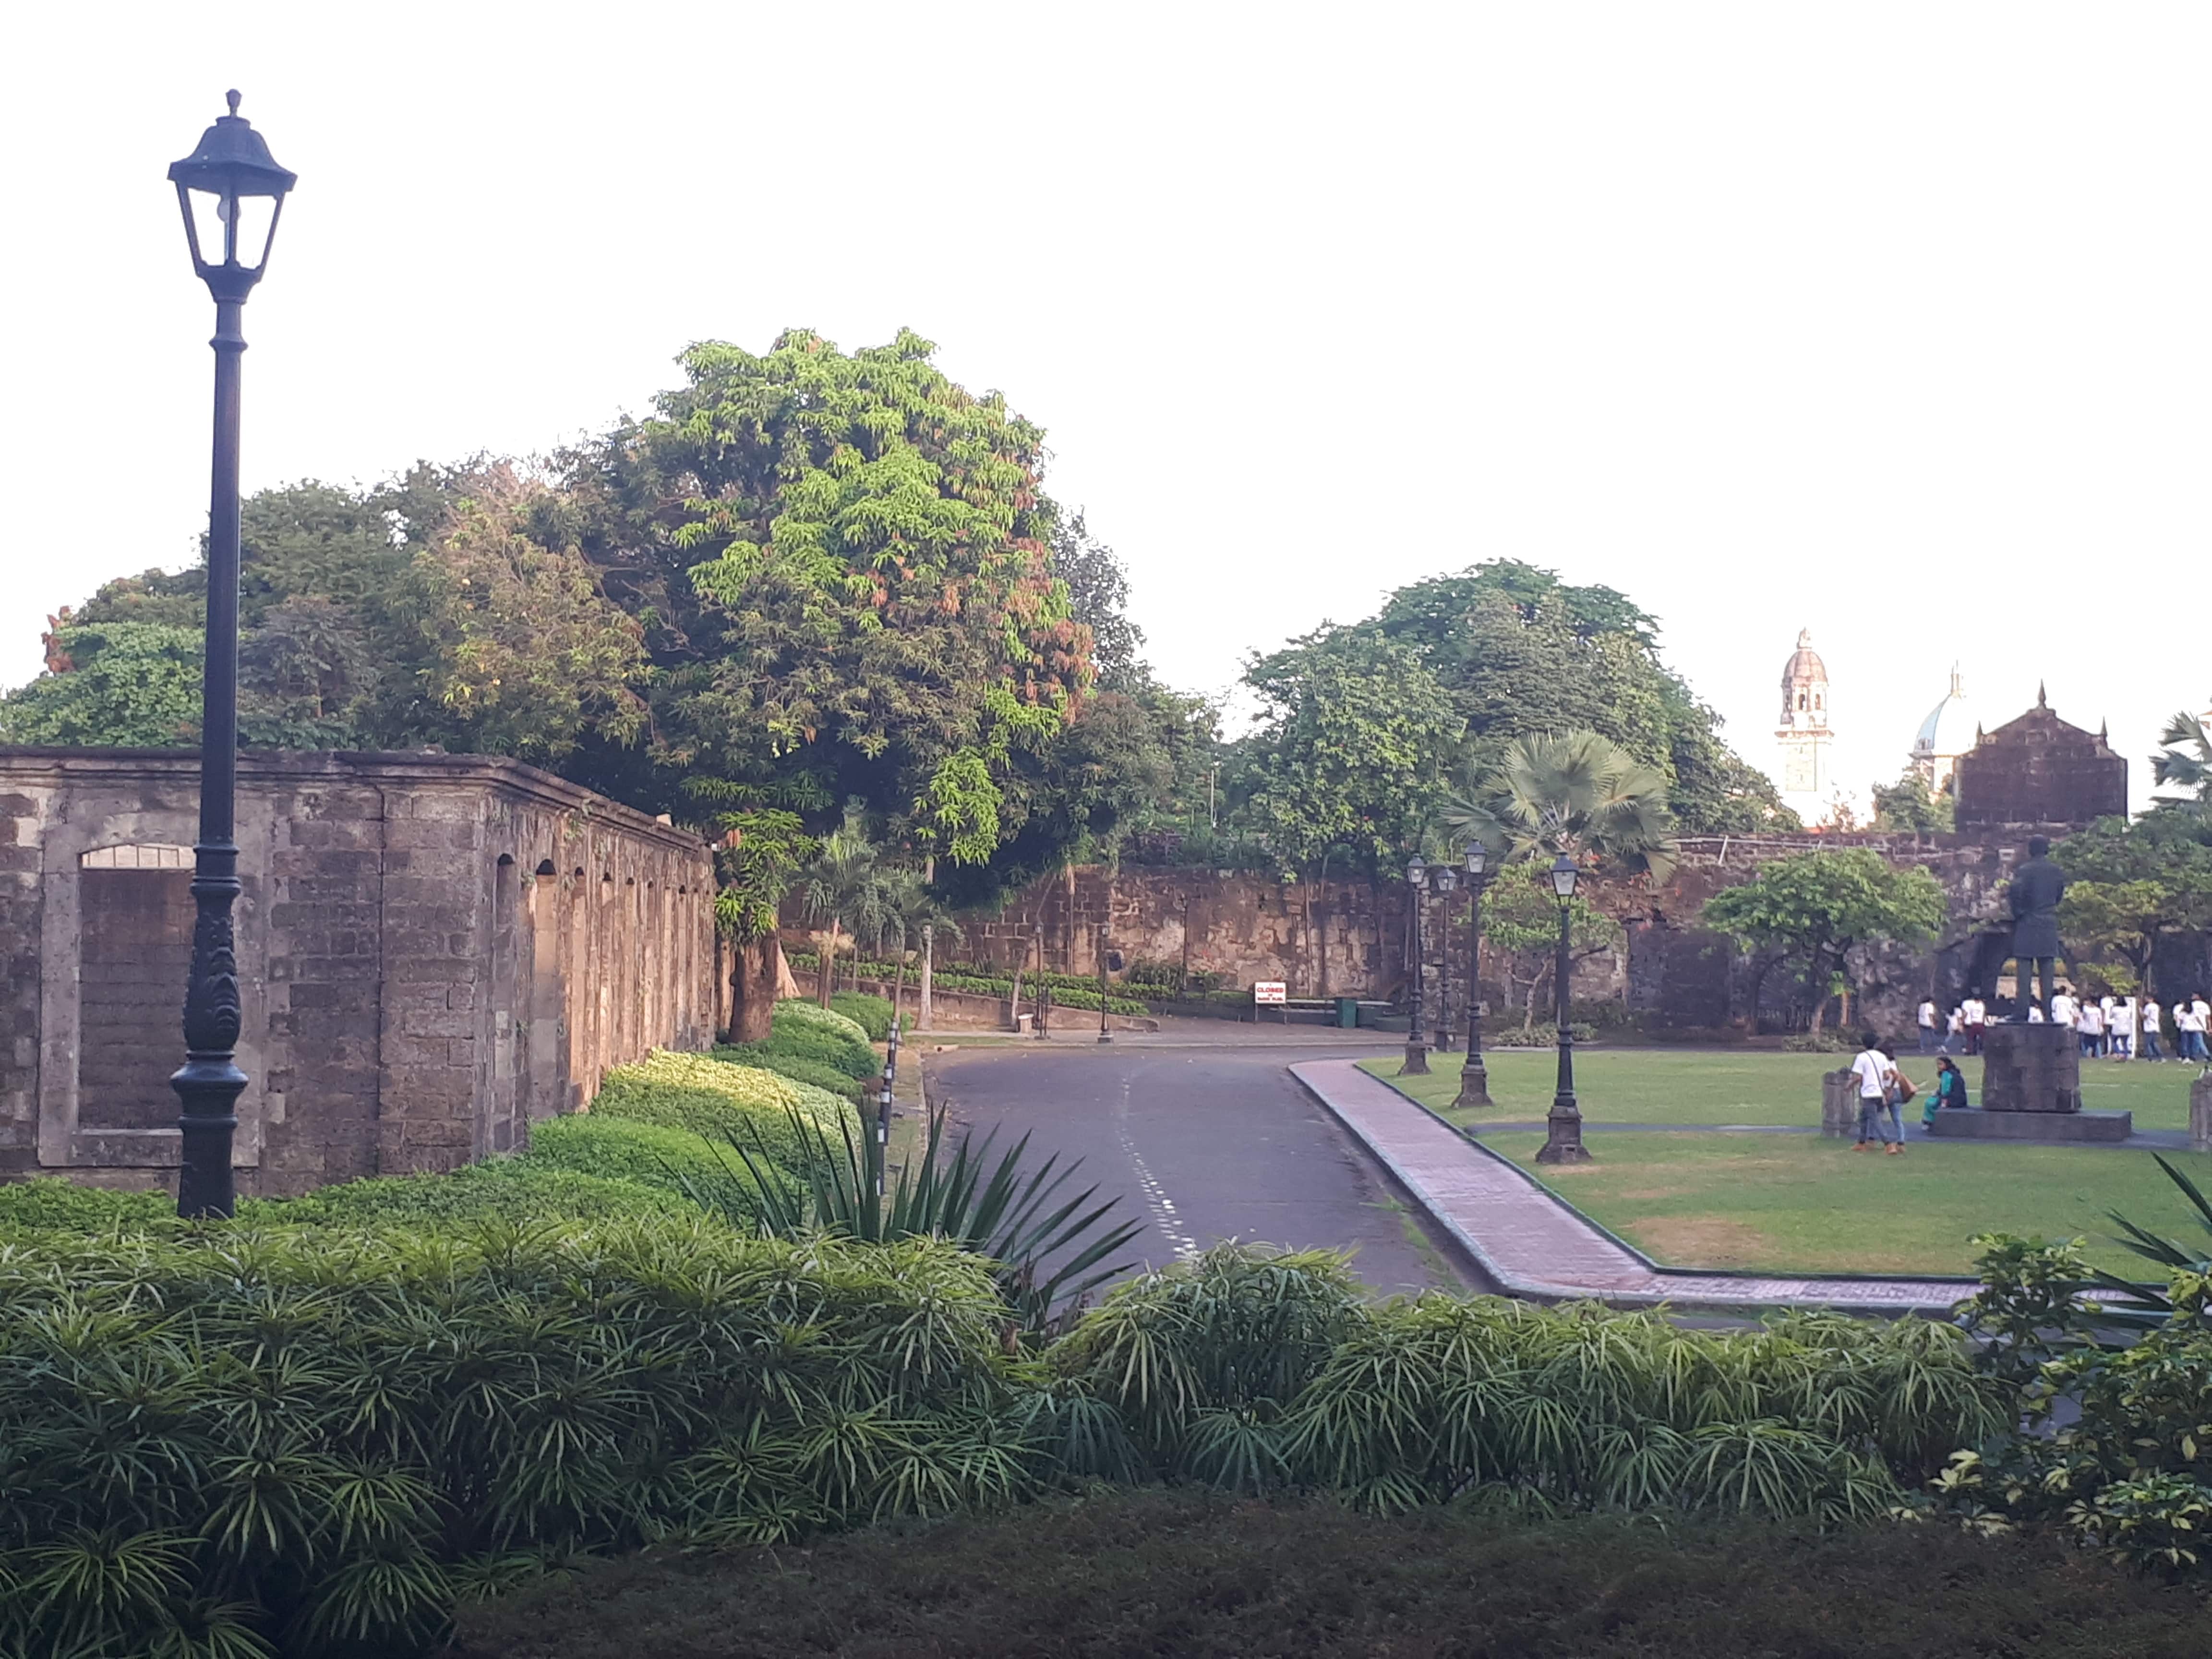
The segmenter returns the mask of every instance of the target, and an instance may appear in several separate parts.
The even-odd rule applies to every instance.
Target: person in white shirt
[[[2046,1023],[2045,1015],[2041,1007],[2038,1006],[2031,1005],[2028,1015],[2028,1023]]]
[[[2076,1023],[2078,1006],[2068,992],[2062,990],[2053,993],[2050,1000],[2049,1017],[2051,1023],[2078,1029]]]
[[[1917,1032],[1920,1054],[1926,1054],[1934,1053],[1938,1046],[1940,1012],[1932,998],[1924,998],[1917,1009]]]
[[[1854,1151],[1867,1152],[1873,1139],[1879,1137],[1891,1156],[1902,1152],[1899,1141],[1893,1138],[1888,1110],[1896,1076],[1893,1062],[1878,1048],[1876,1034],[1868,1031],[1862,1034],[1862,1050],[1855,1058],[1850,1068],[1856,1084],[1859,1106],[1858,1137]]]
[[[2177,1001],[2172,1007],[2172,1017],[2177,1033],[2177,1057],[2185,1060],[2194,1059],[2197,1048],[2202,1040],[2203,1024],[2195,1012],[2192,1004]]]
[[[2162,1034],[2160,1006],[2147,996],[2139,1008],[2140,1057],[2163,1064],[2165,1058],[2160,1047]]]
[[[1982,1053],[1987,1020],[1986,1006],[1978,995],[1969,995],[1961,1004],[1965,1035],[1967,1054],[1976,1055]]]
[[[1965,1027],[1963,1007],[1955,1006],[1947,1017],[1945,1036],[1940,1050],[1946,1054],[1956,1054],[1962,1051]]]
[[[2107,1051],[2112,1057],[2124,1061],[2131,1058],[2136,1030],[2137,1010],[2135,1000],[2130,996],[2115,1000],[2106,1022]]]
[[[2105,1029],[2102,1012],[2095,1003],[2085,1000],[2079,1005],[2075,1024],[2082,1057],[2093,1057],[2099,1053]]]

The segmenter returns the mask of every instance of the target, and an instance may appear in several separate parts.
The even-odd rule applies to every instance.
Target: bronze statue
[[[2016,1021],[2027,1022],[2031,1007],[2040,1010],[2047,1020],[2055,984],[2056,960],[2062,951],[2056,913],[2068,882],[2061,868],[2048,858],[2049,840],[2038,835],[2028,842],[2028,860],[2014,871],[2008,890],[2009,907],[2014,920],[2013,950],[2019,977]]]

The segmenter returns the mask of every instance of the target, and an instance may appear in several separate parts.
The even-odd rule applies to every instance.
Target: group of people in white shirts
[[[2166,1012],[2151,998],[2119,997],[2078,998],[2063,988],[2052,996],[2049,1022],[2070,1026],[2078,1036],[2081,1055],[2162,1061],[2166,1058],[2160,1047]],[[1920,1051],[1924,1054],[1978,1053],[1988,1019],[1986,1006],[1971,995],[1944,1016],[1932,999],[1923,1000],[1917,1012]],[[2176,1059],[2212,1064],[2205,1037],[2212,1026],[2212,1006],[2200,992],[2185,1000],[2176,1000],[2171,1012],[2176,1038]],[[2044,1011],[2030,1006],[2029,1023],[2045,1022]]]

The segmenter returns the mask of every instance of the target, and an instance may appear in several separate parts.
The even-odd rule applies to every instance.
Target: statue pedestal
[[[2003,1023],[1986,1027],[1981,1104],[1984,1110],[2070,1114],[2081,1111],[2079,1041],[2072,1029],[2057,1024]]]
[[[1987,1026],[1984,1048],[1984,1069],[1979,1108],[1939,1112],[1930,1132],[1937,1137],[2073,1143],[2122,1141],[2132,1133],[2131,1113],[2081,1110],[2078,1038],[2070,1028],[2056,1024],[2003,1023]]]

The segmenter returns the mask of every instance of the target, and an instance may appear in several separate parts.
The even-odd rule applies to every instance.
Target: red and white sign
[[[1258,1006],[1282,1006],[1287,1003],[1287,987],[1285,981],[1255,981],[1253,987],[1254,1001]]]

